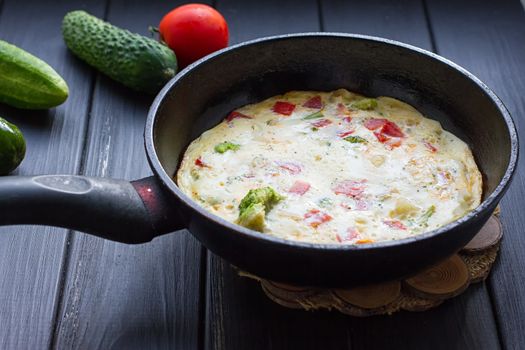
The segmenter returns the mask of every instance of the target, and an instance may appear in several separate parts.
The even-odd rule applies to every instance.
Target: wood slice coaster
[[[445,300],[456,296],[464,292],[470,284],[482,281],[486,279],[497,256],[502,235],[502,226],[498,217],[494,214],[480,231],[459,253],[436,265],[410,278],[400,281],[395,281],[349,289],[323,289],[307,287],[294,286],[261,279],[256,276],[243,272],[238,274],[259,281],[264,292],[271,300],[285,307],[304,310],[333,309],[345,314],[364,317],[373,315],[390,314],[401,310],[412,311],[424,311],[439,305]]]

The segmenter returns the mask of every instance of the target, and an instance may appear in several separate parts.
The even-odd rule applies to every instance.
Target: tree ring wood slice
[[[463,252],[468,253],[476,253],[482,251],[492,247],[499,243],[502,237],[503,232],[501,222],[496,216],[492,216],[471,241],[463,248]]]
[[[405,284],[411,292],[418,296],[431,299],[446,299],[457,295],[464,291],[468,286],[470,280],[468,267],[458,255],[455,255],[439,264],[434,266],[419,274],[411,278],[405,280]]]
[[[307,297],[312,295],[316,293],[315,289],[307,287],[302,287],[289,285],[266,280],[261,280],[261,283],[266,289],[268,291],[275,296],[285,300],[295,301],[301,298]]]
[[[372,309],[382,307],[391,303],[399,298],[401,290],[401,285],[399,281],[394,281],[385,283],[360,287],[349,289],[337,289],[333,291],[335,295],[347,303],[366,309]]]
[[[269,290],[265,284],[261,284],[263,290],[269,299],[278,304],[285,307],[295,309],[303,309],[303,308],[302,304],[297,301],[298,300],[290,299],[285,299],[280,297],[280,296],[273,294],[271,290]]]

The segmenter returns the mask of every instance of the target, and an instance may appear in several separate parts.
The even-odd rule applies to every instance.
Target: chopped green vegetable
[[[265,214],[271,210],[275,204],[284,199],[284,196],[279,195],[273,188],[269,187],[250,190],[247,194],[241,201],[239,205],[239,216],[237,223],[245,227],[259,231],[262,231],[264,226]]]
[[[436,209],[434,205],[431,205],[422,215],[420,218],[420,220],[421,224],[426,225],[430,217],[435,213]]]
[[[319,200],[319,206],[323,208],[329,208],[333,206],[333,202],[330,198],[326,197]]]
[[[239,216],[237,223],[240,225],[250,229],[262,232],[264,228],[265,218],[265,208],[263,204],[259,203],[253,203],[244,210]]]
[[[320,111],[313,113],[302,118],[304,120],[308,120],[321,118],[323,117],[323,113]]]
[[[264,205],[266,211],[270,211],[273,207],[276,204],[285,197],[277,193],[273,188],[269,187],[265,187],[263,188],[253,189],[249,191],[245,197],[241,201],[239,205],[239,209],[241,213],[248,208],[251,204],[256,203],[260,203]]]
[[[317,127],[312,127],[311,130],[315,132],[319,130]]]
[[[370,110],[376,108],[378,104],[376,99],[369,98],[365,98],[357,101],[351,104],[351,108],[352,107],[362,110]]]
[[[347,136],[349,137],[345,137],[344,140],[351,143],[367,143],[367,140],[362,137],[358,136]]]
[[[226,141],[216,145],[214,149],[217,152],[222,154],[229,150],[235,151],[239,149],[240,147],[240,145],[232,143],[228,141]]]

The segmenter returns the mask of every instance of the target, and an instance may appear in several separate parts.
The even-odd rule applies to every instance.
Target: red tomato
[[[311,209],[311,210],[307,212],[304,216],[305,220],[310,227],[316,228],[323,223],[327,222],[332,220],[332,218],[329,214],[322,212],[317,209]]]
[[[302,169],[301,165],[296,163],[284,161],[276,161],[276,164],[280,167],[286,170],[292,174],[299,174],[302,170]]]
[[[299,181],[296,181],[288,191],[288,192],[300,195],[304,195],[310,188],[311,187],[309,183],[303,181],[297,180]]]
[[[277,101],[272,108],[273,112],[288,116],[291,115],[297,105],[290,103],[283,101]]]
[[[347,196],[352,197],[359,200],[362,196],[366,188],[366,180],[355,181],[353,180],[345,180],[338,183],[333,189],[335,194],[343,194]]]
[[[252,119],[252,117],[251,117],[239,112],[233,111],[226,117],[226,121],[229,122],[233,121],[235,119],[241,118],[248,119]]]
[[[350,130],[348,131],[342,132],[338,134],[339,137],[344,138],[350,135],[356,131],[354,130]]]
[[[388,226],[392,228],[401,230],[405,230],[407,229],[405,225],[401,222],[398,220],[383,220],[383,223]]]
[[[364,124],[365,127],[370,130],[375,130],[381,127],[383,127],[387,121],[386,119],[382,119],[372,118],[373,119],[366,120]]]
[[[326,119],[321,119],[315,122],[311,123],[312,126],[317,128],[321,128],[329,125],[333,123],[330,120]]]
[[[188,4],[176,8],[165,15],[162,19],[159,25],[159,30],[162,39],[175,53],[178,60],[179,66],[184,67],[204,56],[220,49],[225,48],[228,44],[228,26],[223,16],[217,11],[208,5],[200,4]]]
[[[319,96],[314,96],[305,102],[302,106],[305,107],[309,108],[320,109],[323,107],[323,103],[321,97]]]
[[[404,134],[399,127],[395,123],[388,121],[386,121],[381,130],[382,133],[393,137],[402,137],[406,136]]]

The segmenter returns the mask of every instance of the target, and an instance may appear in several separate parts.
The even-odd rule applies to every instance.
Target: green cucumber
[[[22,161],[25,155],[26,148],[26,144],[23,136],[19,129],[13,124],[0,117],[0,175],[4,175],[9,173],[18,167],[18,166]]]
[[[0,40],[0,102],[4,103],[17,108],[26,109],[47,109],[61,104],[67,99],[69,91],[66,83],[58,73],[44,61],[17,47],[4,41]]]
[[[177,73],[177,60],[173,51],[166,46],[154,40],[114,26],[83,11],[74,11],[69,13],[64,17],[62,25],[62,34],[67,47],[77,56],[109,77],[135,90],[155,94]]]

